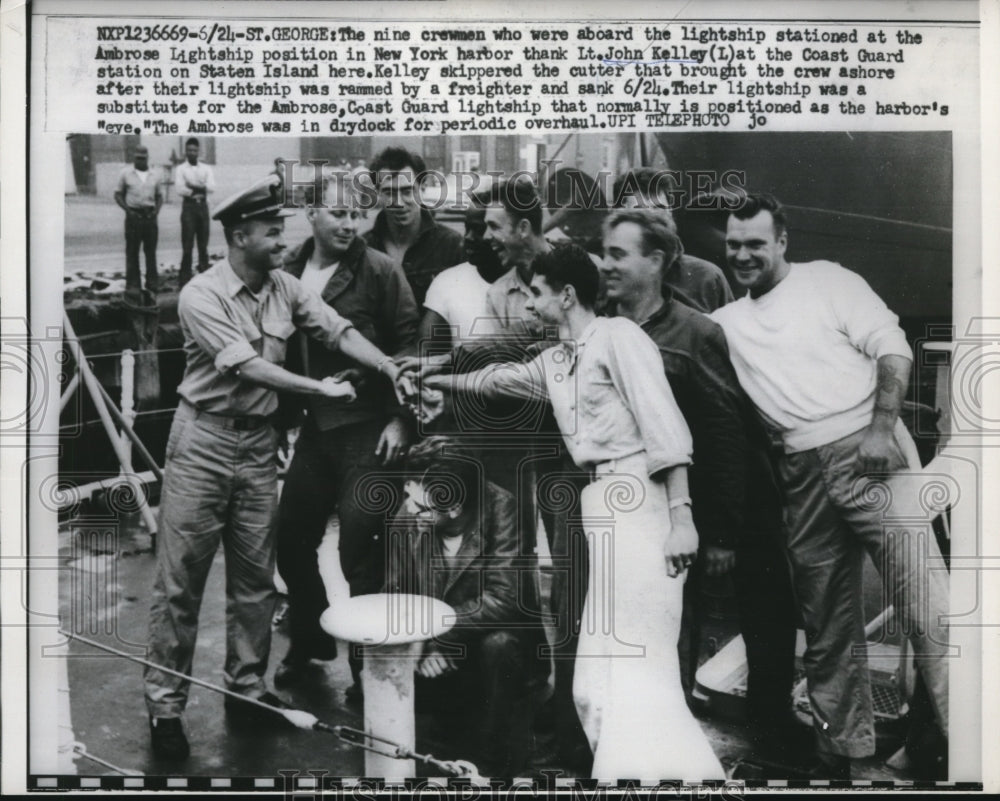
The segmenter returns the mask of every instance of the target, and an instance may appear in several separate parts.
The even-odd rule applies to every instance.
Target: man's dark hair
[[[658,173],[652,168],[646,167],[631,169],[624,173],[615,180],[613,186],[613,203],[616,208],[621,207],[624,201],[624,196],[635,194],[641,194],[645,196],[651,196],[655,194],[654,183]]]
[[[193,145],[200,148],[200,144],[198,138],[192,137],[186,140],[185,144],[185,148],[189,146]]]
[[[489,205],[491,201],[491,193],[489,189],[483,189],[471,195],[470,202],[473,207],[477,209],[482,209]]]
[[[451,437],[436,435],[428,437],[411,447],[407,456],[405,468],[406,478],[422,485],[430,502],[436,510],[444,512],[458,505],[468,508],[469,504],[478,505],[481,480],[479,466],[476,460],[459,454],[459,442]]]
[[[587,309],[592,309],[596,302],[599,290],[599,274],[596,266],[587,252],[576,244],[567,243],[555,246],[550,251],[537,255],[532,263],[532,269],[535,275],[541,276],[557,293],[569,284],[574,287],[578,301]]]
[[[784,207],[773,195],[765,193],[748,193],[740,207],[731,212],[737,219],[744,220],[750,219],[763,211],[769,211],[773,220],[775,236],[780,237],[787,229],[787,219]]]
[[[489,196],[489,204],[500,204],[516,223],[522,219],[528,220],[532,232],[536,235],[542,235],[543,204],[535,183],[524,176],[515,179],[511,179],[494,184],[490,189]]]
[[[416,183],[422,183],[427,170],[426,164],[421,156],[403,147],[390,146],[382,150],[374,159],[369,168],[373,181],[378,182],[378,173],[382,171],[397,172],[410,168],[414,173]]]
[[[668,267],[683,254],[683,246],[676,233],[676,227],[671,218],[665,216],[660,209],[647,209],[635,208],[614,210],[604,223],[604,234],[605,240],[611,230],[622,224],[632,223],[638,226],[642,235],[641,241],[642,255],[646,256],[654,250],[660,250],[664,253],[663,268]]]

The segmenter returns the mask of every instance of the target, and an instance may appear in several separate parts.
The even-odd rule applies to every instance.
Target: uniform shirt
[[[791,453],[817,448],[854,433],[872,423],[879,357],[894,354],[912,360],[912,352],[894,314],[860,276],[830,261],[792,264],[789,274],[775,287],[756,299],[748,295],[717,310],[710,316],[723,327],[739,381],[758,409],[782,433],[785,451]]]
[[[278,408],[277,392],[241,379],[237,367],[258,356],[278,365],[284,364],[288,339],[298,327],[331,348],[335,348],[341,336],[352,325],[321,300],[318,294],[307,291],[296,278],[281,270],[271,271],[256,296],[237,275],[227,258],[191,280],[181,292],[178,303],[178,314],[183,335],[186,360],[184,375],[177,393],[190,404],[205,412],[233,416],[270,415]]]
[[[154,168],[150,168],[143,172],[138,171],[133,165],[123,169],[120,175],[116,192],[123,195],[126,206],[131,209],[144,210],[155,209],[157,200],[162,198],[162,192],[159,172]]]
[[[195,196],[195,191],[187,184],[187,178],[193,182],[204,184],[205,189],[197,193],[202,197],[215,190],[214,174],[210,166],[200,162],[192,166],[189,162],[185,161],[175,166],[175,187],[178,195],[184,198]]]
[[[428,290],[424,303],[425,308],[438,314],[454,329],[452,339],[453,346],[472,340],[495,337],[500,331],[499,324],[488,308],[487,293],[491,285],[482,277],[476,267],[468,262],[444,270],[434,278]]]
[[[524,398],[548,398],[570,454],[577,465],[585,468],[645,451],[647,470],[650,475],[669,467],[691,463],[692,437],[671,392],[656,345],[638,326],[625,318],[595,318],[576,341],[549,348],[527,364],[501,364],[474,373],[477,388],[486,395],[511,395]]]

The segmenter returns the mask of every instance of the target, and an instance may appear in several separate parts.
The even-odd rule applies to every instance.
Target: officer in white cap
[[[277,177],[272,175],[222,202],[213,216],[223,224],[229,257],[193,278],[180,293],[178,309],[186,357],[185,373],[178,389],[180,400],[168,439],[161,501],[156,575],[151,606],[149,660],[187,674],[191,670],[199,610],[209,570],[220,541],[225,549],[227,644],[224,678],[228,689],[281,707],[283,702],[267,690],[264,679],[270,649],[270,629],[276,595],[273,580],[275,563],[274,534],[277,504],[277,434],[271,422],[278,405],[277,390],[330,397],[354,397],[350,383],[311,379],[283,369],[287,339],[297,328],[373,370],[395,385],[399,373],[394,363],[300,281],[282,269],[284,217],[294,212],[285,210]],[[189,683],[149,667],[145,674],[145,690],[154,754],[173,760],[186,758],[190,750],[180,721],[187,699]],[[269,722],[258,706],[226,698],[226,711],[231,721],[241,723]]]

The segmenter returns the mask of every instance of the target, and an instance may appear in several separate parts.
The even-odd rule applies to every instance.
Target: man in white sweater
[[[919,464],[913,443],[898,415],[907,390],[912,360],[911,350],[895,316],[860,276],[830,261],[790,264],[785,258],[787,239],[785,211],[772,196],[752,195],[728,219],[726,246],[728,263],[736,280],[749,293],[710,315],[724,329],[738,379],[767,423],[780,434],[783,446],[778,466],[785,493],[788,550],[808,643],[804,659],[824,778],[850,778],[850,759],[873,755],[875,748],[873,707],[866,660],[861,578],[863,554],[867,550],[881,574],[887,598],[912,642],[942,730],[947,735],[947,580],[943,570],[928,568],[941,560],[931,528],[904,531],[884,521],[926,518],[916,501]]]

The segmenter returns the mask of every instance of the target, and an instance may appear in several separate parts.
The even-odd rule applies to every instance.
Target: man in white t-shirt
[[[490,313],[487,302],[487,293],[492,283],[506,271],[496,253],[484,241],[486,209],[479,203],[475,203],[466,210],[464,244],[467,261],[446,269],[437,275],[431,283],[424,301],[424,312],[419,337],[423,342],[440,341],[454,347],[473,340],[494,338],[500,332],[500,328],[494,315]]]
[[[897,318],[859,275],[827,260],[793,265],[786,260],[787,233],[784,209],[769,195],[749,195],[741,208],[729,216],[726,243],[728,263],[736,280],[749,294],[711,314],[724,330],[739,381],[771,428],[780,433],[784,450],[777,463],[784,488],[788,552],[807,637],[805,664],[823,778],[849,778],[851,759],[875,754],[873,706],[866,659],[861,573],[863,553],[867,551],[882,575],[886,598],[892,603],[903,631],[908,632],[942,732],[947,735],[947,581],[934,535],[928,526],[901,532],[900,520],[927,518],[918,503],[920,478],[915,446],[898,416],[909,382],[912,354]]]
[[[133,165],[122,169],[114,197],[115,201],[125,212],[126,268],[126,289],[131,293],[139,292],[142,284],[139,262],[140,247],[144,251],[146,267],[145,289],[154,294],[158,291],[158,276],[156,254],[158,234],[157,216],[163,202],[159,171],[148,167],[148,149],[141,145],[135,148]]]

